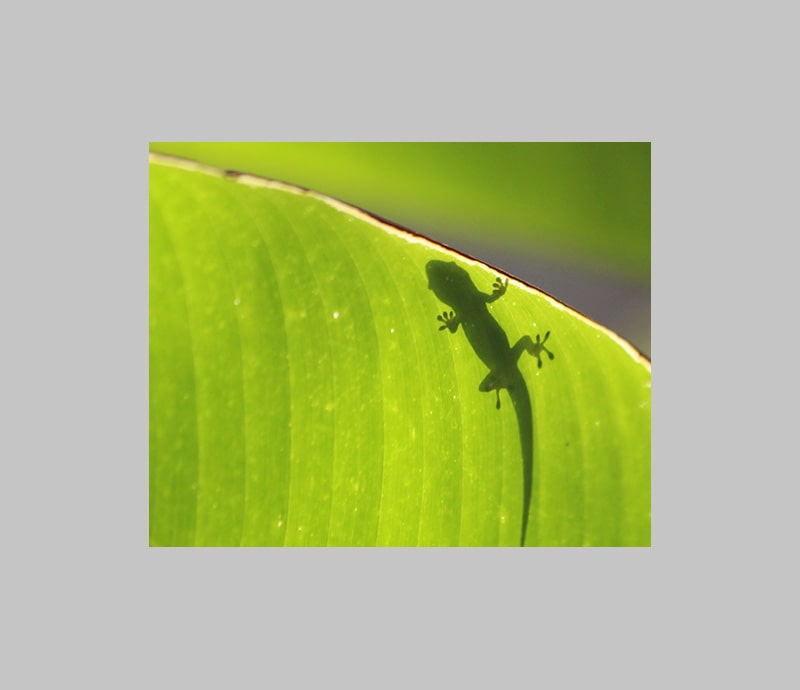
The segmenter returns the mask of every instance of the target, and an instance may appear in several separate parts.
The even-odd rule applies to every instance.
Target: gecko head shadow
[[[478,291],[472,281],[468,272],[454,262],[448,262],[437,260],[431,260],[426,265],[426,273],[428,277],[428,288],[432,290],[438,299],[449,305],[466,293]]]

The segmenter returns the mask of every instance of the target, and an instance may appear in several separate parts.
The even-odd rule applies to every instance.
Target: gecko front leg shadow
[[[437,316],[437,319],[444,324],[439,327],[439,331],[447,329],[452,333],[456,332],[459,322],[458,318],[453,311],[448,312],[444,311],[442,314]]]

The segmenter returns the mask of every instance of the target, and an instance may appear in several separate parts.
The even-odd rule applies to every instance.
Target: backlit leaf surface
[[[497,411],[495,395],[477,390],[487,371],[462,332],[440,331],[436,316],[446,308],[429,289],[424,265],[432,259],[454,261],[467,270],[480,291],[490,293],[498,272],[418,236],[398,230],[340,202],[284,185],[152,156],[150,173],[150,545],[432,545],[518,545],[522,512],[522,461],[516,417],[506,390]],[[521,336],[551,333],[548,343],[556,358],[540,367],[525,353],[518,362],[533,399],[534,481],[527,545],[650,545],[650,365],[627,343],[537,290],[510,279],[507,293],[488,307],[514,344]]]

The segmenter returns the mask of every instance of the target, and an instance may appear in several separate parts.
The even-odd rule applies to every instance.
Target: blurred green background
[[[352,204],[497,267],[546,292],[626,338],[643,353],[650,357],[650,146],[649,142],[567,143],[202,143],[152,142],[149,150],[182,157],[218,167],[256,174],[312,189]]]

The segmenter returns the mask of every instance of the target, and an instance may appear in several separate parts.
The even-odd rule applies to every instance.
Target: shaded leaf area
[[[482,291],[491,293],[497,272],[416,236],[393,229],[339,203],[280,185],[232,177],[155,157],[150,167],[150,543],[159,545],[517,545],[522,512],[522,469],[518,427],[505,390],[497,411],[494,395],[477,390],[487,371],[462,334],[438,331],[442,305],[427,287],[425,264],[432,259],[459,262]],[[489,308],[514,343],[521,335],[552,332],[548,343],[557,358],[539,370],[533,357],[523,357],[518,364],[531,392],[534,426],[534,482],[527,545],[647,545],[650,540],[650,365],[621,340],[550,298],[511,279],[506,294]]]

